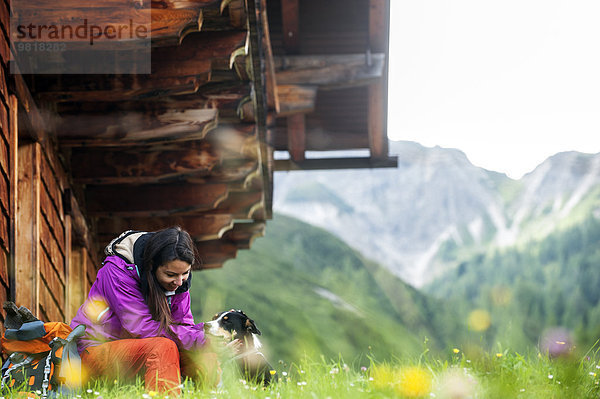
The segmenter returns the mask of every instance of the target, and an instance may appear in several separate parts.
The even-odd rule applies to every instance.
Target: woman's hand
[[[226,344],[226,348],[227,348],[235,355],[236,355],[241,353],[243,348],[243,343],[240,339],[236,339]]]

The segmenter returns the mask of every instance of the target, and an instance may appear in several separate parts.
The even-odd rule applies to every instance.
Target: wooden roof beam
[[[299,52],[299,0],[281,0],[282,20],[283,46],[287,54],[295,54]]]
[[[379,79],[383,76],[385,60],[385,54],[381,53],[368,54],[323,55],[297,56],[282,56],[274,58],[277,85],[296,84],[343,87],[358,86],[368,84]]]
[[[237,48],[245,45],[247,32],[243,31],[228,31],[224,32],[198,33],[189,36],[179,46],[156,48],[152,50],[152,75],[93,75],[94,79],[90,79],[91,75],[46,76],[46,75],[36,77],[37,96],[44,101],[57,102],[108,101],[143,101],[177,95],[196,93],[200,87],[210,81],[213,60],[221,58],[228,60]]]
[[[154,231],[172,226],[180,226],[190,234],[195,241],[205,241],[219,239],[227,232],[234,227],[234,220],[232,215],[222,214],[208,214],[204,215],[194,215],[163,217],[141,218],[124,218],[120,217],[114,218],[99,218],[97,222],[97,228],[100,241],[108,242],[113,238],[116,233],[130,229],[141,231]]]
[[[281,117],[299,113],[310,113],[314,112],[318,86],[310,85],[302,85],[282,84],[278,86],[278,96],[280,107],[277,117]]]
[[[235,223],[232,229],[226,232],[224,236],[224,239],[232,241],[237,244],[239,249],[250,249],[250,247],[255,238],[264,236],[265,232],[266,222],[260,221],[261,222],[239,223]]]
[[[263,220],[264,218],[258,216],[261,207],[264,207],[264,195],[261,189],[260,191],[230,192],[227,198],[219,204],[217,208],[210,210],[210,214],[227,214],[231,215],[236,219],[253,220]]]
[[[218,21],[222,18],[215,18],[219,13],[219,0],[154,0],[150,2],[114,0],[102,1],[89,1],[67,0],[63,1],[41,0],[28,0],[12,4],[13,17],[23,25],[27,26],[32,21],[36,21],[37,25],[54,26],[72,26],[72,21],[86,20],[93,24],[101,27],[110,25],[115,26],[128,25],[131,19],[138,25],[148,26],[149,31],[147,37],[152,39],[152,46],[178,45],[188,33],[200,31],[206,17],[210,20],[209,26],[211,30],[232,28],[230,19]],[[69,48],[89,46],[90,38],[74,35],[68,38]],[[49,37],[37,37],[30,40],[57,41],[51,37],[52,32],[49,28],[40,30],[42,34]],[[109,45],[114,46],[116,38],[94,41],[95,46]],[[238,29],[243,17],[238,16],[234,18]],[[128,35],[125,39],[130,39]]]
[[[201,109],[169,110],[156,114],[137,112],[124,112],[104,114],[91,114],[69,115],[63,116],[55,129],[62,146],[69,146],[101,147],[112,146],[134,146],[146,143],[186,141],[203,139],[209,131],[217,126],[217,109]]]
[[[137,186],[128,185],[92,186],[87,186],[85,191],[88,213],[93,216],[116,217],[156,217],[213,210],[228,197],[229,187],[225,184],[198,185],[186,183],[173,183],[171,184],[153,184]]]
[[[202,268],[202,264],[222,264],[227,260],[235,258],[237,256],[238,246],[234,242],[218,240],[214,240],[210,241],[201,241],[196,243],[200,258],[201,263],[196,266],[200,269]]]
[[[71,167],[74,180],[79,183],[88,184],[144,184],[191,175],[207,175],[221,163],[221,158],[211,144],[207,142],[189,142],[184,145],[173,145],[165,147],[137,147],[113,149],[93,149],[88,147],[73,149],[71,156]]]
[[[306,139],[305,122],[305,118],[304,114],[295,114],[287,117],[288,151],[292,160],[295,162],[303,161],[305,158]]]
[[[397,156],[382,158],[369,158],[365,157],[345,158],[333,158],[311,159],[306,159],[299,162],[295,162],[291,160],[275,160],[275,171],[281,171],[304,170],[321,170],[344,169],[388,168],[389,167],[397,167]]]
[[[149,101],[140,100],[126,101],[115,103],[106,98],[101,101],[71,102],[61,102],[56,104],[56,110],[63,119],[71,118],[78,118],[89,115],[93,117],[100,115],[115,114],[116,117],[132,112],[153,115],[161,114],[169,110],[177,111],[189,109],[231,109],[236,110],[241,99],[250,95],[249,83],[235,80],[216,83],[210,82],[200,86],[196,92],[190,94],[167,96]],[[66,123],[58,129],[70,129]],[[76,119],[70,119],[76,123]]]
[[[385,125],[387,120],[385,112],[386,108],[385,104],[383,83],[380,81],[369,86],[369,100],[368,104],[369,108],[368,117],[368,127],[369,147],[372,158],[383,158],[387,156],[388,150],[388,146],[387,129]]]
[[[387,156],[388,150],[387,123],[387,72],[388,66],[385,65],[383,76],[369,86],[369,98],[368,127],[369,145],[371,157],[383,159]],[[388,55],[389,17],[389,5],[388,0],[369,0],[369,47],[371,52],[382,52]]]

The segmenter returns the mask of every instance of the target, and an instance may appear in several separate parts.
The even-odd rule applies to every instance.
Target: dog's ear
[[[261,333],[257,328],[253,320],[249,319],[246,319],[245,326],[246,330],[252,333],[259,335],[261,335]]]

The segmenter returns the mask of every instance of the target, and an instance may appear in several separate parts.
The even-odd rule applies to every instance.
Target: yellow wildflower
[[[431,387],[431,377],[427,371],[419,367],[410,367],[401,371],[400,380],[396,387],[397,392],[406,397],[422,397],[429,394]]]

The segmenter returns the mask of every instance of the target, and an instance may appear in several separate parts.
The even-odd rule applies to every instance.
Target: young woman
[[[202,323],[195,324],[192,316],[189,289],[192,275],[191,270],[195,260],[195,247],[189,234],[177,226],[152,233],[127,231],[112,241],[105,249],[106,257],[86,300],[70,323],[72,327],[82,324],[86,326],[86,332],[78,344],[84,370],[90,377],[129,378],[143,374],[146,390],[178,394],[181,376],[200,377],[208,384],[215,384],[218,380],[220,371],[216,355],[206,349],[206,342]]]

